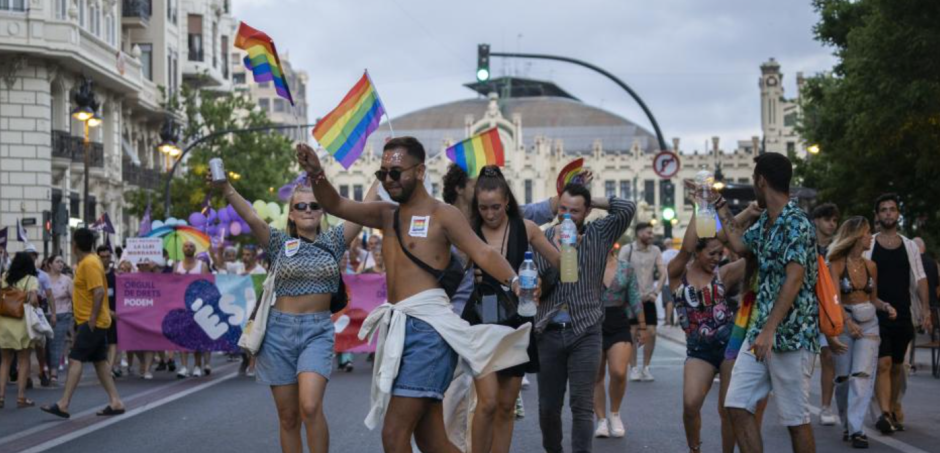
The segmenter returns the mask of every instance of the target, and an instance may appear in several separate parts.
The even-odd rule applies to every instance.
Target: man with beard
[[[631,369],[629,379],[633,381],[654,381],[649,367],[655,346],[656,330],[658,322],[658,316],[656,302],[665,283],[667,273],[661,251],[653,242],[654,236],[651,224],[643,222],[636,225],[635,232],[636,238],[634,242],[622,248],[619,254],[619,259],[630,263],[636,274],[638,286],[642,301],[643,311],[639,316],[644,316],[647,332],[643,332],[647,340],[640,346],[643,350],[643,368],[637,366],[639,351],[631,357]],[[631,319],[631,334],[632,338],[638,338],[640,323],[638,319]]]
[[[174,273],[179,274],[210,274],[211,270],[203,261],[196,258],[196,245],[192,242],[187,240],[183,245],[182,249],[184,258],[174,266]],[[205,360],[205,367],[207,376],[211,371],[209,365],[210,353],[204,353],[200,351],[193,352],[194,360],[194,366],[192,372],[192,377],[201,377],[203,374],[203,360]],[[190,353],[188,352],[180,352],[180,367],[177,373],[177,378],[182,379],[186,378],[190,375],[187,367]]]
[[[530,324],[516,329],[495,325],[471,326],[452,311],[445,287],[453,292],[453,281],[462,278],[462,268],[452,262],[451,245],[455,245],[486,272],[514,291],[518,291],[518,276],[498,251],[488,246],[473,232],[460,210],[432,198],[422,183],[426,173],[424,148],[414,137],[397,137],[385,143],[380,169],[375,174],[397,206],[387,202],[357,202],[341,197],[329,182],[314,150],[305,145],[297,145],[297,157],[320,204],[327,213],[369,227],[382,229],[386,240],[381,244],[387,269],[388,302],[376,308],[363,323],[360,338],[379,332],[373,372],[371,409],[365,423],[371,430],[384,418],[382,441],[386,452],[410,451],[412,434],[421,452],[458,452],[445,433],[442,400],[460,359],[462,370],[468,370],[476,377],[526,362]]]
[[[915,332],[915,325],[920,325],[929,330],[931,320],[929,316],[929,301],[926,276],[918,247],[913,241],[899,234],[900,200],[896,194],[884,194],[876,199],[874,206],[876,221],[881,231],[874,235],[873,247],[865,253],[865,257],[875,262],[878,270],[877,281],[877,297],[895,308],[898,316],[892,320],[883,312],[878,312],[881,342],[879,348],[875,395],[882,413],[875,425],[884,435],[904,430],[903,419],[900,409],[900,398],[906,383],[905,357]],[[922,310],[913,304],[915,296],[922,305]]]
[[[820,339],[821,350],[820,357],[821,372],[820,376],[821,384],[821,401],[820,424],[828,426],[839,424],[839,416],[831,409],[831,401],[834,393],[835,367],[834,360],[826,337],[821,334]],[[817,249],[819,254],[825,259],[828,253],[828,248],[832,241],[839,224],[839,209],[834,203],[823,203],[813,209],[811,216],[816,229]]]
[[[577,256],[578,260],[578,281],[574,283],[556,283],[555,288],[541,300],[537,312],[538,352],[541,370],[538,375],[539,414],[544,450],[554,453],[563,451],[562,412],[566,390],[570,390],[569,403],[572,414],[571,445],[573,452],[591,452],[594,431],[594,384],[600,364],[602,349],[602,326],[605,308],[601,296],[604,284],[603,279],[607,261],[606,257],[615,243],[629,226],[635,212],[635,203],[614,197],[592,199],[589,189],[582,185],[572,183],[564,188],[559,199],[559,216],[569,214],[578,228]],[[585,221],[593,208],[608,210],[608,216],[586,225]],[[560,224],[544,233],[560,249]],[[542,255],[536,255],[536,263],[543,274],[552,266]]]
[[[789,429],[793,451],[797,453],[815,453],[815,445],[810,418],[809,404],[810,384],[816,355],[819,351],[818,304],[815,291],[818,270],[815,228],[806,215],[789,196],[792,167],[791,161],[779,153],[767,153],[755,158],[753,181],[758,206],[764,210],[757,222],[742,234],[726,205],[718,212],[733,250],[738,254],[757,261],[759,272],[756,299],[745,339],[735,364],[724,404],[732,420],[736,441],[742,453],[758,453],[763,451],[762,437],[755,415],[759,402],[772,390],[775,394],[780,421]]]

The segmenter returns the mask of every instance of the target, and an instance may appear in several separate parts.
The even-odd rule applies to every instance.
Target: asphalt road
[[[179,381],[167,373],[158,373],[156,379],[148,382],[135,378],[119,379],[119,389],[128,406],[127,415],[108,419],[94,416],[107,402],[90,369],[73,403],[71,421],[61,421],[34,409],[15,409],[15,387],[8,387],[7,407],[0,411],[0,452],[150,452],[155,453],[200,451],[279,452],[276,415],[269,389],[237,374],[237,365],[216,356],[212,377]],[[629,383],[623,413],[628,435],[622,439],[596,439],[595,452],[653,451],[658,452],[686,452],[681,417],[681,385],[684,348],[677,343],[660,340],[651,371],[657,377],[655,382]],[[334,451],[363,452],[381,452],[380,432],[367,430],[362,423],[368,407],[370,367],[359,359],[354,373],[335,373],[328,389],[325,404],[331,430],[331,444]],[[871,433],[872,452],[893,452],[916,453],[940,451],[940,380],[933,379],[925,369],[911,378],[905,405],[908,431],[887,438]],[[527,417],[517,422],[512,452],[542,452],[537,416],[538,409],[536,381],[532,375],[532,386],[523,392]],[[703,415],[703,452],[720,451],[716,384],[705,404]],[[763,431],[767,453],[790,451],[788,433],[777,421],[772,399]],[[819,426],[813,419],[818,452],[850,450],[841,440],[841,428]],[[29,395],[40,404],[54,402],[62,389],[37,389]],[[818,378],[812,401],[818,405]],[[566,438],[570,428],[570,416],[565,416]]]

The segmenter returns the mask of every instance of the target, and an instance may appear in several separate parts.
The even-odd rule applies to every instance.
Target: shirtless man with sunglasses
[[[449,300],[436,277],[420,267],[404,252],[403,248],[434,269],[447,269],[451,259],[451,243],[463,251],[483,270],[517,292],[519,284],[517,274],[501,254],[480,240],[459,210],[433,198],[422,184],[426,172],[424,147],[413,137],[398,137],[385,144],[380,168],[375,174],[395,204],[386,202],[357,202],[341,197],[327,179],[315,150],[305,145],[297,146],[298,163],[307,173],[317,199],[326,213],[369,227],[382,229],[387,240],[383,241],[382,250],[387,267],[388,303],[377,308],[365,322],[359,336],[377,330],[380,335],[373,374],[372,407],[365,424],[372,429],[384,417],[382,440],[385,452],[409,452],[412,435],[421,451],[458,452],[447,437],[444,425],[442,399],[453,375],[458,358],[468,365],[476,377],[526,362],[529,330],[528,323],[516,330],[504,326],[488,325],[471,326],[451,311]],[[396,239],[395,216],[398,208],[402,244]],[[382,360],[401,361],[397,372]]]

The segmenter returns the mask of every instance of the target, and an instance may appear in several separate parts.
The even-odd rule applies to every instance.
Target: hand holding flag
[[[367,139],[378,127],[382,116],[386,114],[384,106],[367,71],[366,71],[359,81],[347,94],[336,108],[318,122],[312,133],[320,145],[327,150],[347,170],[358,158],[362,153]]]

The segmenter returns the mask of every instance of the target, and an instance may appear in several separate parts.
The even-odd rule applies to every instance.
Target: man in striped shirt
[[[541,369],[539,375],[539,413],[544,449],[551,453],[563,451],[561,414],[566,388],[572,389],[569,399],[573,421],[571,443],[573,452],[592,452],[593,430],[593,387],[600,361],[602,344],[601,333],[604,311],[601,299],[606,256],[613,245],[629,226],[635,212],[635,203],[614,197],[592,199],[588,188],[579,184],[568,184],[559,198],[559,215],[569,214],[578,227],[578,283],[556,283],[554,288],[540,303],[536,319],[538,350]],[[585,225],[585,220],[593,208],[606,209],[608,216]],[[559,247],[560,226],[546,230],[546,237]],[[540,271],[547,271],[551,265],[539,255],[535,255]]]

